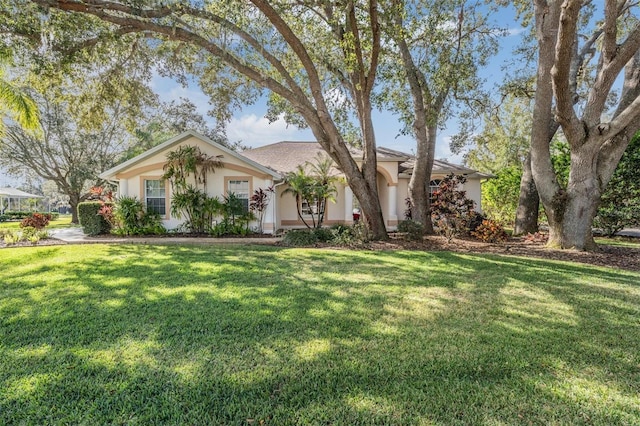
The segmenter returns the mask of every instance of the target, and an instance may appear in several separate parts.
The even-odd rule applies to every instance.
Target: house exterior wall
[[[482,214],[481,199],[481,179],[468,179],[464,186],[466,193],[467,197],[475,202],[475,210]]]
[[[285,192],[287,185],[273,180],[273,175],[250,160],[232,155],[196,136],[190,136],[178,143],[173,144],[138,162],[134,162],[114,175],[119,184],[119,195],[128,195],[145,201],[144,186],[145,179],[161,179],[167,154],[183,146],[196,146],[209,155],[220,156],[224,166],[207,176],[207,194],[221,199],[226,195],[230,180],[247,180],[249,184],[249,196],[258,188],[267,188],[275,184],[276,193],[272,197],[264,216],[263,231],[270,234],[280,229],[303,228],[304,224],[298,217],[295,197]],[[398,173],[399,159],[379,159],[378,166],[377,182],[383,215],[388,230],[395,230],[399,221],[404,220],[405,201],[408,196],[409,176]],[[324,222],[325,226],[353,223],[353,207],[357,201],[351,190],[343,181],[336,185],[337,192],[334,201],[327,204]],[[163,219],[163,223],[167,229],[175,229],[183,222],[182,218],[174,217],[170,211],[171,188],[167,181],[165,188],[167,196],[166,215]],[[468,197],[476,202],[477,209],[480,210],[480,179],[468,179],[464,187]],[[431,179],[442,179],[445,175],[436,175]],[[254,228],[258,228],[258,222],[249,225]]]
[[[163,168],[166,163],[166,157],[169,152],[177,150],[181,146],[197,146],[206,154],[216,156],[221,155],[224,166],[207,175],[207,192],[209,196],[218,197],[221,201],[226,194],[229,180],[248,180],[250,197],[255,189],[261,188],[265,189],[273,184],[272,176],[268,175],[237,158],[227,155],[222,151],[195,137],[191,137],[180,143],[161,151],[115,176],[119,181],[118,195],[125,195],[135,197],[145,202],[144,185],[144,179],[160,179],[164,172]],[[175,229],[183,223],[183,218],[174,217],[170,212],[170,200],[172,196],[170,185],[166,181],[167,207],[167,214],[163,219],[163,225],[168,229]],[[275,230],[275,215],[272,208],[271,212],[267,212],[263,225],[264,232],[271,233]],[[256,229],[259,224],[255,221],[249,224]]]

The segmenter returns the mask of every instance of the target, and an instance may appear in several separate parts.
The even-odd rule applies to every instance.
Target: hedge
[[[112,203],[107,203],[91,201],[92,202],[83,202],[78,204],[78,218],[85,234],[90,235],[108,234],[111,229],[110,225],[98,212],[104,204],[108,205],[112,205]]]
[[[35,213],[44,214],[50,214],[52,219],[55,220],[59,218],[59,212],[38,212],[16,211],[5,211],[5,213],[1,216],[0,221],[18,220],[22,220],[30,216]]]

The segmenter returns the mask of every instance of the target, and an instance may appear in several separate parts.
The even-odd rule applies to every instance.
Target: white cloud
[[[506,32],[508,36],[518,36],[524,32],[525,32],[525,28],[519,27],[515,28],[508,28]]]
[[[190,85],[185,87],[170,78],[162,77],[156,74],[151,81],[151,88],[157,93],[158,93],[162,101],[167,102],[175,101],[178,102],[183,98],[190,100],[197,108],[197,111],[207,119],[207,113],[210,108],[208,96],[203,93],[197,86],[194,87]]]
[[[451,136],[443,136],[436,142],[436,146],[435,159],[442,159],[448,162],[455,164],[463,164],[463,154],[453,154],[450,149]]]
[[[257,147],[280,141],[289,140],[315,140],[309,130],[299,130],[294,126],[288,125],[282,117],[271,124],[266,117],[258,117],[255,113],[233,118],[227,126],[227,135],[230,141],[240,141],[245,145],[252,147]]]

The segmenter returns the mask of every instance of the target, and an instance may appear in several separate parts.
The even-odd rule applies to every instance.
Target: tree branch
[[[572,55],[567,52],[573,52],[575,47],[577,26],[579,14],[582,3],[580,0],[566,0],[561,7],[560,18],[560,22],[555,50],[555,55],[554,64],[551,73],[556,101],[556,118],[560,123],[570,144],[582,140],[585,130],[581,124],[573,108],[574,104],[573,97],[570,84]]]

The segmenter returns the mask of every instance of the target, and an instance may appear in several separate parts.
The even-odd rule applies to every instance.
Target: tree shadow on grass
[[[640,299],[637,275],[555,262],[508,257],[447,253],[286,250],[262,247],[113,246],[68,262],[63,270],[37,256],[29,259],[38,266],[12,274],[0,288],[12,301],[2,305],[0,378],[5,388],[0,393],[0,420],[31,423],[258,424],[261,419],[270,424],[408,424],[578,423],[629,424],[639,420],[640,332],[636,321]],[[33,279],[47,273],[51,279]],[[47,253],[53,260],[59,252]]]

